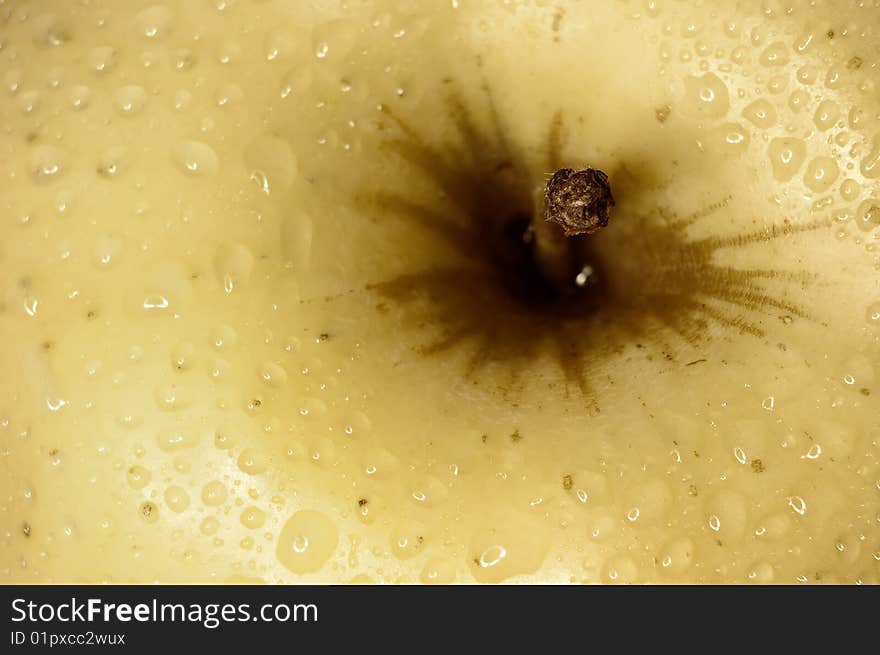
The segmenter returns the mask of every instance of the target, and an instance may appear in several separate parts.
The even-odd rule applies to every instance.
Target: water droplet
[[[729,106],[729,96],[727,87],[721,79],[713,73],[707,73],[699,77],[695,76],[689,76],[685,79],[686,97],[686,106],[689,110],[694,111],[699,115],[704,115],[710,117],[721,117],[727,113]]]
[[[788,63],[789,59],[788,47],[783,42],[774,42],[763,51],[759,59],[760,63],[765,66],[782,66]]]
[[[273,191],[284,191],[289,188],[295,177],[297,170],[297,165],[292,150],[286,141],[273,136],[262,136],[253,141],[245,148],[244,159],[246,167],[251,170],[252,179],[255,179],[263,192],[269,194]]]
[[[218,506],[224,503],[227,497],[227,491],[223,483],[217,480],[213,480],[204,485],[201,493],[201,497],[204,504],[208,506]]]
[[[190,176],[210,176],[217,172],[219,165],[218,157],[212,147],[200,141],[188,140],[179,144],[172,149],[172,156],[181,171]]]
[[[174,19],[174,15],[167,7],[161,6],[153,6],[139,12],[135,18],[138,33],[144,37],[151,39],[157,39],[165,36],[169,31]]]
[[[115,49],[110,46],[95,47],[89,54],[87,60],[90,68],[94,71],[100,74],[105,74],[115,68],[117,61],[117,54]]]
[[[266,518],[265,512],[254,506],[249,506],[243,510],[240,516],[240,521],[243,526],[249,529],[259,529],[264,525]]]
[[[228,295],[236,289],[247,283],[253,270],[254,258],[249,249],[243,245],[235,243],[223,243],[218,248],[214,257],[214,273]]]
[[[803,164],[806,156],[806,146],[803,140],[791,137],[780,137],[772,140],[768,147],[768,154],[775,178],[780,181],[787,181],[793,178]]]
[[[182,486],[172,485],[166,489],[164,495],[165,503],[170,509],[176,513],[180,513],[186,510],[190,503],[189,494]]]
[[[114,95],[114,105],[119,113],[124,116],[130,116],[139,113],[143,108],[146,103],[147,95],[145,90],[141,87],[137,85],[127,85],[117,90]]]
[[[872,231],[880,225],[880,199],[867,199],[860,204],[857,209],[855,215],[855,223],[860,229],[866,232]]]
[[[835,182],[839,175],[839,169],[836,161],[830,157],[822,156],[813,159],[808,165],[804,177],[804,182],[807,187],[814,192],[819,193],[826,191]]]
[[[34,148],[30,157],[30,168],[34,181],[40,184],[45,184],[54,182],[58,180],[65,169],[66,155],[60,148],[48,145],[41,145]]]
[[[806,503],[802,497],[798,496],[790,496],[787,500],[789,506],[793,511],[802,516],[805,514],[807,507]]]
[[[324,514],[311,510],[303,510],[294,514],[284,525],[278,538],[276,555],[280,563],[293,573],[302,574],[319,570],[333,554],[338,544],[338,531],[334,523]]]
[[[820,103],[817,108],[814,115],[814,122],[819,130],[824,131],[834,126],[840,117],[841,111],[838,104],[829,100],[825,100]]]
[[[138,465],[134,465],[127,470],[126,477],[129,485],[134,489],[139,490],[146,486],[151,481],[151,475],[150,471],[143,467]]]
[[[748,105],[743,111],[743,116],[757,127],[764,128],[768,128],[774,126],[777,120],[777,113],[774,106],[768,101],[764,99],[758,99]]]

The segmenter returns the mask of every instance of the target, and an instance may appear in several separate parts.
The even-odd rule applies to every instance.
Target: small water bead
[[[448,558],[442,557],[431,557],[425,564],[420,573],[420,581],[424,584],[449,584],[455,581],[456,575],[456,567],[454,561]]]
[[[861,190],[860,185],[854,180],[850,178],[846,178],[840,185],[840,194],[842,199],[846,201],[852,201],[857,198]]]
[[[806,91],[802,90],[796,90],[789,97],[788,106],[789,104],[790,109],[796,113],[802,111],[809,105],[810,97]]]
[[[96,167],[96,172],[102,177],[109,180],[116,177],[126,168],[129,157],[128,152],[123,146],[112,146],[100,152]]]
[[[88,55],[87,62],[90,69],[95,72],[101,74],[106,74],[115,68],[117,64],[117,51],[112,46],[102,46],[93,49]]]
[[[175,513],[181,513],[189,507],[190,503],[190,498],[188,493],[183,487],[176,485],[172,485],[165,490],[164,499],[167,506]]]
[[[288,377],[284,368],[280,365],[274,362],[266,362],[260,367],[259,377],[268,385],[274,387],[281,387],[285,385]]]
[[[830,89],[835,89],[841,86],[845,77],[844,72],[840,67],[835,65],[830,67],[825,76],[825,86]]]
[[[721,79],[713,73],[707,73],[699,77],[688,76],[685,81],[687,107],[698,114],[710,117],[721,117],[727,113],[729,106],[729,95],[727,87]]]
[[[880,301],[876,301],[868,306],[865,313],[865,318],[870,326],[876,329],[880,329]]]
[[[141,86],[135,85],[129,85],[119,88],[114,94],[114,105],[120,115],[127,116],[131,116],[140,112],[146,104],[147,96],[146,92]]]
[[[180,341],[171,349],[170,356],[170,360],[171,366],[174,371],[187,371],[193,368],[196,357],[196,347],[191,341]]]
[[[280,98],[285,99],[300,94],[308,90],[312,84],[313,74],[310,68],[306,66],[298,66],[293,68],[282,76],[279,92]]]
[[[823,100],[818,106],[814,115],[814,122],[819,130],[824,131],[834,126],[842,114],[840,108],[836,102],[829,100]]]
[[[38,17],[34,21],[34,27],[33,38],[35,45],[43,47],[47,46],[52,47],[62,46],[72,39],[72,33],[69,25],[65,20],[58,16],[53,14],[47,14]]]
[[[783,93],[787,88],[789,80],[788,76],[782,75],[775,75],[770,77],[766,85],[767,89],[771,94],[776,95]]]
[[[211,343],[213,347],[219,350],[223,350],[235,347],[238,342],[238,335],[234,328],[228,325],[222,325],[215,329],[211,338]]]
[[[747,575],[748,582],[769,583],[773,582],[775,578],[775,574],[773,566],[768,562],[760,562],[750,566]]]
[[[747,48],[743,46],[737,46],[731,50],[730,57],[731,62],[736,65],[739,66],[743,65],[746,61],[748,57],[749,52]]]
[[[238,468],[243,472],[249,475],[259,475],[267,470],[269,462],[267,456],[260,451],[250,448],[246,448],[239,456],[237,463]]]
[[[204,485],[201,493],[201,497],[204,504],[208,506],[218,506],[224,503],[227,498],[227,490],[223,483],[217,480],[213,480]]]
[[[219,520],[212,516],[209,516],[202,520],[200,524],[200,531],[206,536],[212,536],[218,532],[220,525]]]
[[[790,137],[779,137],[772,139],[768,147],[768,153],[774,176],[779,181],[787,181],[792,179],[797,173],[803,164],[806,157],[806,143],[801,139]]]
[[[40,95],[38,91],[33,90],[22,93],[19,97],[18,102],[19,107],[24,114],[29,114],[33,112],[38,108],[40,101]]]
[[[722,141],[730,150],[741,151],[747,147],[749,142],[749,134],[740,124],[732,123],[727,123],[720,128],[720,133],[722,136]]]
[[[777,121],[777,113],[774,105],[765,99],[758,99],[749,104],[743,111],[743,116],[757,127],[762,128],[768,128],[774,126]]]
[[[122,240],[118,238],[105,235],[97,237],[93,253],[93,263],[100,269],[107,269],[115,262],[122,250]]]
[[[619,555],[611,558],[605,562],[602,568],[602,581],[610,583],[623,584],[636,582],[638,577],[638,566],[632,558],[627,556]]]
[[[802,516],[806,513],[807,509],[807,505],[805,501],[802,497],[798,496],[792,496],[787,499],[788,506],[797,514]]]
[[[214,446],[221,450],[227,450],[231,448],[235,445],[235,439],[229,429],[225,428],[219,428],[215,431],[214,438]]]
[[[86,108],[89,104],[91,99],[92,93],[89,87],[82,85],[76,85],[71,88],[69,95],[69,101],[74,110],[81,110]]]
[[[321,61],[331,58],[338,61],[347,56],[355,44],[359,30],[356,24],[346,20],[334,20],[320,24],[314,28],[312,36],[312,51],[317,59]]]
[[[67,157],[65,152],[58,147],[47,145],[39,145],[32,150],[30,157],[30,168],[32,177],[35,182],[39,184],[47,184],[57,181],[61,176],[65,169]]]
[[[324,514],[313,510],[301,510],[289,518],[280,532],[277,543],[276,556],[280,563],[293,573],[298,574],[313,572],[321,569],[334,553],[338,544],[338,529],[332,520]]]
[[[143,10],[136,15],[135,22],[138,34],[148,39],[157,39],[166,36],[173,24],[174,16],[170,9],[166,7],[156,5]]]
[[[215,275],[228,295],[248,282],[253,271],[254,261],[253,255],[247,247],[238,243],[223,243],[217,249],[213,261]]]
[[[789,59],[789,51],[787,46],[781,42],[774,42],[763,51],[759,59],[760,63],[765,66],[782,66],[788,63]]]
[[[266,513],[262,510],[254,506],[249,506],[243,510],[240,516],[240,521],[243,526],[248,529],[260,529],[265,523],[266,517]]]
[[[862,159],[860,165],[860,172],[867,178],[873,179],[880,177],[880,131],[873,137],[871,149]]]
[[[190,389],[177,384],[164,384],[156,388],[154,396],[157,406],[161,409],[167,411],[176,411],[187,407],[191,405],[193,400],[193,393]]]
[[[157,444],[160,449],[165,452],[174,452],[183,449],[188,449],[193,448],[198,444],[199,440],[198,432],[194,429],[183,427],[176,427],[160,430],[157,434]]]
[[[210,176],[216,173],[219,167],[219,160],[216,153],[212,147],[202,142],[193,140],[185,140],[172,148],[172,158],[182,172],[189,176],[196,177],[203,177]]]
[[[869,198],[860,203],[855,213],[855,221],[857,226],[863,231],[868,232],[872,231],[880,226],[880,199]]]
[[[847,122],[850,128],[854,130],[859,128],[864,120],[864,110],[860,107],[854,104],[847,113]]]
[[[814,83],[818,77],[819,72],[817,68],[809,65],[805,65],[798,69],[796,74],[796,78],[801,84],[810,85]]]
[[[659,557],[659,562],[662,573],[673,576],[678,576],[684,574],[690,567],[694,561],[696,546],[690,538],[684,537],[674,539],[666,544],[661,550]]]
[[[144,488],[151,480],[151,474],[149,470],[139,465],[134,465],[129,468],[126,473],[126,478],[130,487],[136,490]]]
[[[259,179],[259,186],[267,195],[273,192],[282,192],[288,189],[293,182],[297,173],[297,163],[290,145],[285,141],[277,137],[269,135],[264,135],[254,140],[246,146],[244,153],[245,166],[252,171],[252,179]]]
[[[826,191],[835,182],[839,175],[839,169],[836,161],[830,157],[822,156],[813,159],[808,165],[804,177],[804,183],[810,190],[816,193],[820,193]]]

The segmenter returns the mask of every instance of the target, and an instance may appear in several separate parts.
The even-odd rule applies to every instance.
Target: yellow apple
[[[673,2],[669,0],[580,2],[331,2],[183,0],[172,2],[0,2],[0,209],[0,393],[2,577],[5,582],[502,582],[876,582],[880,571],[880,386],[880,257],[879,7],[868,1]],[[559,269],[538,220],[544,184],[558,169],[586,167],[606,172],[615,203],[607,227],[561,245],[575,267]]]

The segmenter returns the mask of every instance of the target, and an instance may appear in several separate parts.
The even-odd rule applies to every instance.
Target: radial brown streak
[[[516,231],[529,224],[534,179],[525,172],[563,166],[564,122],[561,112],[553,113],[540,148],[530,147],[506,140],[502,120],[486,85],[484,114],[453,90],[445,99],[452,137],[431,146],[418,131],[387,108],[383,110],[401,130],[384,145],[446,195],[435,206],[407,191],[390,188],[367,194],[375,209],[410,220],[437,240],[436,247],[426,247],[424,269],[405,272],[389,280],[367,285],[368,290],[391,300],[405,310],[402,334],[412,333],[415,351],[427,359],[457,349],[468,352],[463,373],[476,383],[491,364],[497,385],[505,374],[513,386],[533,384],[536,375],[547,375],[539,362],[550,356],[567,387],[575,387],[590,406],[598,407],[594,379],[603,369],[605,359],[633,344],[651,344],[645,355],[661,354],[658,362],[700,358],[716,333],[709,329],[714,325],[757,338],[765,335],[754,315],[770,315],[775,310],[806,317],[804,308],[786,298],[785,284],[807,283],[815,278],[805,272],[760,268],[735,268],[714,262],[720,250],[758,245],[786,236],[828,227],[828,220],[796,225],[785,223],[735,235],[688,238],[688,227],[727,209],[733,197],[728,195],[680,218],[660,209],[646,216],[614,214],[606,236],[595,242],[585,241],[584,257],[597,266],[597,287],[556,301],[535,303],[517,295],[509,271],[520,271],[522,254],[504,255],[508,246],[517,248]],[[449,268],[443,243],[460,253],[467,265]],[[616,258],[615,249],[625,247],[635,260]],[[603,278],[605,262],[613,271],[615,279]],[[523,153],[536,153],[541,161],[533,161]]]

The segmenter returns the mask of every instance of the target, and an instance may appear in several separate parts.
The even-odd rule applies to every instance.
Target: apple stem
[[[610,208],[615,205],[606,173],[589,167],[578,171],[570,168],[562,168],[554,173],[545,185],[535,190],[534,196],[535,212],[532,224],[534,236],[534,250],[538,265],[546,278],[561,289],[569,288],[573,285],[581,286],[582,263],[578,259],[573,237],[593,234],[608,225]]]

